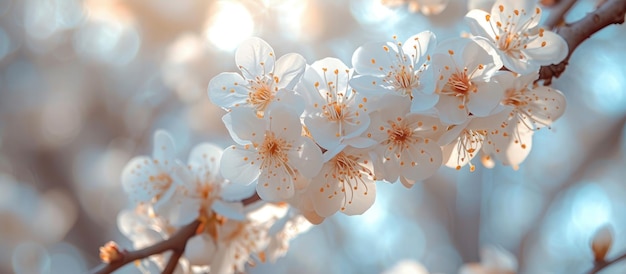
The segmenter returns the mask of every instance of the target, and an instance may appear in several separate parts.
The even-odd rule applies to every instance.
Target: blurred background
[[[0,273],[84,273],[99,263],[98,248],[111,239],[128,248],[132,245],[117,230],[117,213],[129,205],[120,183],[121,169],[132,156],[150,154],[153,131],[162,127],[174,135],[182,158],[195,143],[209,141],[224,147],[232,143],[220,119],[224,112],[210,103],[205,91],[210,79],[222,71],[235,71],[234,50],[245,37],[260,36],[273,46],[278,56],[291,52],[300,53],[310,63],[325,57],[337,57],[349,65],[352,52],[364,42],[390,40],[395,33],[401,41],[422,30],[432,30],[440,41],[469,30],[462,20],[469,7],[467,1],[451,0],[441,14],[428,16],[410,12],[405,4],[394,7],[383,6],[379,0],[258,0],[220,1],[176,0],[0,0]],[[406,259],[423,264],[431,273],[456,273],[464,263],[480,261],[480,248],[491,245],[511,252],[518,262],[518,273],[582,273],[592,267],[591,239],[598,228],[609,223],[615,232],[610,259],[626,251],[626,68],[626,26],[609,26],[578,47],[567,70],[552,86],[564,92],[568,100],[567,113],[551,127],[535,133],[532,153],[518,171],[499,165],[492,169],[479,168],[474,172],[441,168],[436,176],[408,190],[399,184],[380,184],[376,203],[365,215],[353,217],[335,216],[292,241],[289,253],[275,264],[261,264],[249,270],[253,273],[379,273]],[[579,0],[565,19],[576,20],[595,8],[596,0]],[[606,269],[603,273],[625,273],[626,261]],[[139,273],[133,265],[121,269],[118,273]]]

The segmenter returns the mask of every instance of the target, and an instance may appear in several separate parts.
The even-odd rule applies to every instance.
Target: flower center
[[[522,92],[515,89],[507,89],[505,93],[505,97],[502,101],[502,105],[507,105],[515,107],[520,107],[528,105],[528,103],[525,99],[525,96],[523,96]]]
[[[409,140],[413,133],[410,128],[405,125],[400,125],[395,123],[391,123],[392,128],[387,131],[388,135],[388,140],[393,143],[397,146],[400,146]]]
[[[252,83],[250,92],[249,93],[247,102],[254,107],[260,112],[264,111],[274,98],[274,90],[271,85],[269,81],[265,81],[262,79],[257,78],[255,82]]]
[[[169,189],[173,182],[173,180],[169,174],[165,173],[162,173],[156,176],[149,176],[149,181],[153,184],[151,184],[153,189],[157,192],[154,198],[157,201],[161,198],[162,194]]]
[[[412,99],[412,89],[418,85],[418,76],[414,74],[412,70],[408,69],[405,65],[402,65],[400,69],[395,71],[393,74],[391,83],[393,87],[397,90],[401,91],[402,95],[410,96]]]
[[[262,162],[261,167],[263,169],[269,167],[273,167],[282,165],[288,162],[287,152],[292,146],[283,139],[277,138],[273,132],[267,131],[263,143],[258,150],[259,155],[260,154]]]
[[[336,102],[332,102],[327,105],[323,107],[323,112],[327,119],[331,121],[339,121],[344,119],[346,105],[342,103],[339,103],[335,101]]]
[[[361,185],[365,188],[364,195],[368,195],[368,187],[365,183],[363,175],[373,176],[373,172],[359,162],[360,158],[354,155],[349,155],[342,151],[333,158],[330,163],[331,165],[331,169],[330,174],[337,183],[336,185],[330,184],[326,184],[326,187],[329,192],[328,198],[330,199],[341,193],[344,195],[344,203],[341,210],[345,210],[346,204],[352,204],[354,196],[354,191],[358,191]],[[325,187],[320,189],[321,192],[326,191]],[[347,195],[349,191],[350,196]]]
[[[449,78],[447,84],[446,82],[445,90],[451,93],[456,96],[465,96],[470,91],[476,92],[476,88],[471,82],[466,72],[465,71],[461,72],[453,73]]]

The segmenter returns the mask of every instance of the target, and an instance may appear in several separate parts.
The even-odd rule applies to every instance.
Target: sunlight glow
[[[244,6],[237,2],[224,1],[220,1],[215,3],[212,9],[213,13],[209,18],[212,18],[206,23],[205,36],[209,41],[209,42],[218,48],[225,51],[232,51],[245,39],[251,36],[253,31],[253,21],[250,13]]]

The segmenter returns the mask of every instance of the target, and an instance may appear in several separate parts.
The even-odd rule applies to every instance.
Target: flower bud
[[[120,251],[116,243],[112,241],[107,242],[104,246],[100,247],[100,253],[99,255],[101,259],[104,263],[109,263],[109,264],[118,260],[122,258],[123,254]]]
[[[595,262],[601,262],[605,261],[606,255],[610,249],[613,241],[613,229],[610,224],[606,224],[599,229],[595,234],[591,243],[591,247],[594,254],[594,258]]]

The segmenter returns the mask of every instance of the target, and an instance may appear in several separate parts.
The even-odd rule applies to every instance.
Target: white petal
[[[373,98],[379,98],[387,94],[391,91],[388,86],[383,80],[384,78],[379,76],[363,75],[359,75],[354,77],[350,80],[351,87],[355,89],[359,94]]]
[[[494,19],[502,21],[503,23],[511,19],[506,18],[509,16],[515,16],[518,18],[513,20],[523,23],[529,19],[535,13],[536,1],[532,1],[508,0],[497,0],[494,4],[491,10],[491,13]],[[515,15],[514,10],[518,10],[520,15]],[[503,12],[500,11],[500,5],[504,6],[503,7]],[[525,11],[528,12],[524,15],[521,11]],[[505,18],[501,18],[502,15]],[[531,28],[535,26],[530,26]]]
[[[346,199],[353,198],[347,201],[345,208],[346,209],[341,211],[347,215],[358,215],[362,214],[370,208],[373,204],[375,200],[376,196],[376,187],[375,183],[368,183],[364,184],[357,184],[357,189],[353,189],[347,194]],[[350,190],[346,190],[347,192]]]
[[[477,92],[470,92],[469,96],[469,100],[467,103],[467,105],[469,112],[479,117],[487,116],[492,113],[492,112],[502,99],[504,95],[504,90],[498,83],[494,82],[487,82],[479,84]]]
[[[290,53],[280,57],[276,63],[274,74],[274,76],[279,78],[277,85],[280,89],[294,89],[296,85],[300,80],[305,70],[306,66],[306,60],[301,55],[294,53]]]
[[[264,137],[266,129],[266,124],[264,120],[258,118],[253,110],[248,108],[236,108],[222,117],[222,119],[232,138],[240,144],[244,144],[250,142],[261,142]]]
[[[423,31],[407,39],[407,40],[402,46],[404,53],[410,56],[415,61],[420,60],[416,64],[420,65],[426,61],[426,55],[430,54],[434,49],[436,45],[436,39],[435,34],[430,31]]]
[[[442,162],[442,151],[440,146],[432,140],[426,139],[428,143],[423,141],[419,144],[415,144],[407,150],[402,152],[402,160],[404,164],[401,167],[401,174],[405,177],[413,181],[420,181],[430,177],[437,172]]]
[[[289,159],[292,164],[298,171],[302,175],[307,178],[312,178],[316,176],[319,172],[322,166],[322,154],[320,148],[310,139],[306,137],[301,137],[293,143],[294,149],[289,152]]]
[[[462,99],[460,97],[450,96],[440,96],[439,100],[436,106],[442,122],[448,124],[461,124],[465,122],[468,118],[468,112],[466,106],[463,105]],[[462,108],[459,106],[464,106],[464,107]]]
[[[543,37],[539,37],[528,44],[524,52],[528,57],[531,62],[541,65],[557,64],[565,59],[568,53],[568,46],[565,40],[559,35],[550,31],[544,31]]]
[[[208,143],[201,143],[203,144],[196,145],[191,151],[189,156],[188,163],[195,171],[207,172],[213,176],[219,175],[220,160],[222,156],[223,150],[215,145]]]
[[[248,85],[246,81],[239,74],[230,72],[224,72],[211,79],[208,86],[208,95],[211,102],[223,108],[231,108],[238,105],[242,105],[246,104],[246,100],[249,92],[247,87]]]
[[[222,189],[220,193],[220,196],[223,200],[232,202],[236,201],[240,201],[246,198],[253,196],[256,192],[256,186],[253,184],[248,185],[244,185],[228,182],[222,185]]]
[[[299,117],[301,116],[305,109],[305,102],[304,98],[300,95],[291,90],[282,89],[277,92],[275,96],[274,101],[268,106],[267,110],[270,111],[274,108],[289,108],[293,113]]]
[[[281,106],[281,107],[272,108],[268,114],[265,118],[268,122],[270,126],[270,130],[275,134],[277,138],[281,138],[287,141],[292,141],[300,138],[302,131],[302,126],[299,114],[293,109]]]
[[[381,43],[379,42],[365,44],[358,48],[354,53],[352,57],[352,65],[357,73],[365,75],[377,75],[384,76],[386,72],[397,60],[395,56],[397,53],[397,49],[394,43],[388,42]]]
[[[434,93],[430,94],[416,93],[414,91],[411,107],[411,112],[418,113],[416,112],[421,112],[432,108],[436,105],[439,100],[439,94]]]
[[[304,98],[306,106],[305,108],[307,113],[314,112],[323,105],[325,105],[325,100],[320,93],[318,89],[315,85],[323,82],[323,80],[317,72],[313,68],[309,66],[305,71],[300,83],[297,84],[295,91]]]
[[[348,139],[345,139],[344,142],[346,145],[357,148],[366,148],[371,147],[377,144],[378,144],[378,142],[372,139],[360,136],[356,136]]]
[[[226,202],[219,200],[215,200],[210,208],[217,213],[229,219],[241,221],[244,221],[246,218],[242,211],[244,211],[242,202]]]
[[[247,149],[244,147],[231,146],[225,150],[222,156],[220,170],[223,177],[234,183],[242,184],[246,185],[251,184],[254,180],[258,178],[260,171],[260,162],[257,158],[257,152],[252,148]]]
[[[257,76],[260,76],[268,74],[273,71],[274,67],[275,57],[274,52],[270,45],[260,38],[254,37],[248,39],[241,43],[235,54],[235,60],[237,65],[246,79],[253,79]]]
[[[468,12],[465,17],[465,21],[469,26],[472,34],[477,36],[481,36],[487,38],[492,41],[495,41],[495,36],[491,22],[492,19],[490,17],[490,21],[487,21],[487,16],[491,17],[487,12],[480,10],[475,9]]]
[[[498,71],[502,67],[503,63],[497,50],[493,47],[492,42],[489,41],[480,37],[474,37],[467,45],[463,53],[464,66],[468,68],[471,71],[478,68],[482,65],[484,68],[477,70],[474,74],[473,79],[483,75],[489,76]]]
[[[304,118],[304,122],[312,136],[315,141],[322,147],[328,150],[331,150],[337,147],[341,144],[341,135],[339,132],[339,128],[338,123],[333,121],[329,121],[325,117],[315,116],[308,116]]]
[[[326,178],[322,175],[313,180],[310,187],[312,196],[312,200],[315,210],[320,216],[325,217],[331,216],[339,210],[342,206],[344,198],[344,193],[342,193],[341,188],[337,181],[330,178]],[[325,171],[323,167],[322,172],[328,172],[328,168]]]
[[[519,56],[514,56],[508,55],[504,52],[501,52],[501,56],[503,63],[505,67],[513,72],[521,74],[525,74],[530,73],[539,69],[540,65],[534,63],[530,61],[525,57],[522,59],[519,58]]]
[[[157,130],[154,135],[153,158],[158,161],[163,162],[161,163],[168,161],[173,163],[175,159],[176,152],[176,148],[172,137],[167,131],[163,130]]]
[[[566,108],[566,98],[560,91],[544,86],[540,86],[530,91],[532,98],[538,98],[531,102],[526,110],[532,116],[530,117],[534,122],[537,128],[549,125],[563,115]]]
[[[328,80],[326,81],[331,82],[335,85],[335,89],[338,93],[342,93],[351,92],[345,88],[347,88],[348,81],[351,77],[351,73],[347,65],[346,65],[340,60],[336,58],[324,58],[313,63],[311,66],[322,78]],[[325,82],[320,82],[321,87],[325,87]]]
[[[183,226],[188,224],[192,222],[198,218],[201,205],[201,199],[194,199],[187,197],[179,197],[183,195],[178,194],[179,198],[170,199],[163,204],[163,206],[155,207],[155,213],[160,216],[169,221],[170,224],[176,226]]]
[[[295,189],[292,176],[286,172],[286,167],[282,164],[275,164],[273,165],[269,165],[263,169],[259,177],[257,187],[257,192],[261,199],[265,201],[276,202],[284,201],[290,198],[294,195]]]
[[[206,234],[199,234],[189,239],[186,245],[185,250],[185,256],[189,261],[190,264],[195,265],[210,265],[213,257],[217,249],[216,245],[210,237]]]
[[[143,156],[132,158],[123,170],[121,179],[123,187],[125,191],[133,201],[140,202],[149,202],[153,197],[161,192],[163,187],[167,185],[167,181],[161,180],[159,176],[162,172],[159,167],[155,164],[151,158]]]

